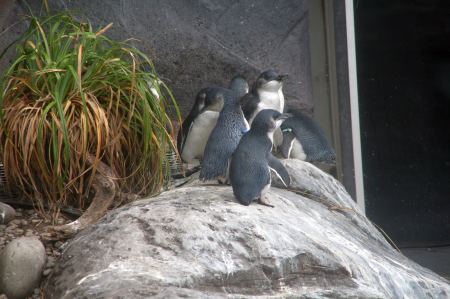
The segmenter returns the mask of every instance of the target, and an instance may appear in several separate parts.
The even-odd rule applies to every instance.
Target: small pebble
[[[9,225],[16,225],[16,226],[20,224],[21,222],[21,220],[19,219],[14,219],[13,221],[12,219],[9,223]]]
[[[24,234],[24,230],[22,229],[17,229],[13,232],[17,235],[23,235]]]
[[[24,226],[28,225],[28,221],[26,220],[22,220],[21,223],[22,226]]]
[[[8,227],[7,225],[6,230],[10,230],[18,228],[17,227],[17,225],[13,224],[8,224]]]
[[[32,218],[31,223],[36,224],[42,222],[42,220],[38,219],[33,219]]]
[[[33,210],[28,210],[25,212],[29,215],[32,215],[36,212]]]
[[[46,267],[50,268],[54,266],[55,260],[56,259],[52,256],[48,256],[47,260]]]

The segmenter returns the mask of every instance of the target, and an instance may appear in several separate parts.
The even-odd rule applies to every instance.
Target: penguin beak
[[[275,120],[275,127],[277,127],[278,128],[285,120],[291,116],[292,116],[291,114],[287,113],[282,113],[284,114],[280,114]]]
[[[283,113],[279,115],[276,119],[277,123],[279,121],[282,121],[280,122],[284,121],[289,118],[293,116],[292,115],[291,113]]]
[[[284,75],[279,75],[276,80],[281,82],[288,78],[288,75],[286,74],[282,74]]]

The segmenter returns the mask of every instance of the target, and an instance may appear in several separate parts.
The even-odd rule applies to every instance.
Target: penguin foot
[[[267,198],[260,197],[258,200],[258,203],[262,205],[274,208],[275,206],[270,203]]]
[[[217,179],[219,184],[224,185],[230,185],[230,182],[228,178],[226,177],[218,177],[218,179]]]

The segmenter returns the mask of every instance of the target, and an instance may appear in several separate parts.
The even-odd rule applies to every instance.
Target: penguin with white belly
[[[210,87],[202,89],[197,95],[195,103],[193,107],[183,123],[178,133],[177,146],[182,159],[185,163],[192,163],[195,159],[202,160],[204,151],[208,139],[217,122],[220,112],[224,105],[225,93],[233,92],[239,97],[243,96],[248,89],[248,85],[244,77],[236,76],[230,81],[230,89],[218,87]]]
[[[261,110],[268,109],[272,109],[282,113],[284,112],[285,101],[282,89],[284,80],[287,78],[287,75],[280,75],[273,70],[267,70],[261,73],[253,85],[249,93],[246,94],[242,100],[243,104],[242,107],[244,114],[250,125],[255,117]]]
[[[192,163],[194,159],[202,159],[205,146],[211,132],[216,124],[220,112],[224,104],[224,98],[222,94],[227,89],[216,87],[202,89],[197,95],[195,104],[189,115],[185,119],[179,132],[177,141],[178,147],[182,160],[187,163]]]
[[[299,111],[290,111],[291,117],[286,120],[281,126],[281,129],[283,136],[282,144],[278,148],[284,158],[291,158],[303,160],[310,162],[319,162],[331,164],[335,163],[336,156],[334,150],[330,145],[321,127],[311,118],[305,114]]]

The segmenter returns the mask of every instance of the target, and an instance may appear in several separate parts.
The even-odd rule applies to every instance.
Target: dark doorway
[[[441,0],[404,1],[400,0],[366,1],[354,1],[360,112],[366,205],[366,212],[369,218],[381,227],[399,246],[432,246],[450,244],[450,17],[450,1]]]

